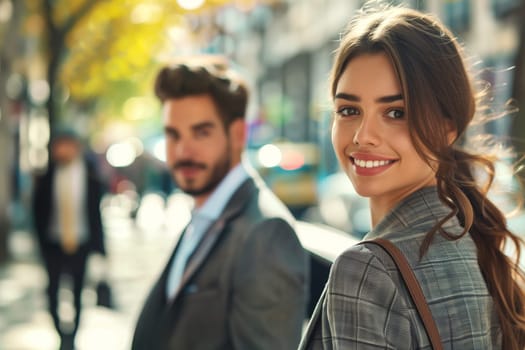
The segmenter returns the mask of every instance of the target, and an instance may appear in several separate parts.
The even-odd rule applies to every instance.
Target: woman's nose
[[[375,121],[373,117],[367,116],[363,116],[360,122],[358,127],[355,131],[353,138],[353,143],[357,145],[376,145],[379,141],[379,124]]]

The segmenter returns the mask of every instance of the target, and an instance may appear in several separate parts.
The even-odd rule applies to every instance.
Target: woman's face
[[[350,61],[338,81],[334,101],[334,120],[332,128],[332,143],[341,166],[348,176],[359,194],[371,198],[372,212],[375,205],[387,211],[405,197],[420,188],[435,184],[435,173],[416,151],[409,135],[408,122],[401,87],[389,58],[383,53],[359,55]]]

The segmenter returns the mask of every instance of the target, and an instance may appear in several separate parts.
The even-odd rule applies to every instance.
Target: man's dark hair
[[[81,143],[82,139],[81,135],[73,128],[69,127],[57,127],[51,131],[51,143],[58,141],[65,140],[75,141],[76,142]]]
[[[175,99],[197,95],[209,95],[212,99],[223,121],[225,127],[229,126],[231,122],[239,118],[245,118],[248,99],[248,90],[245,82],[234,72],[225,65],[221,64],[200,65],[178,64],[178,65],[165,67],[160,70],[155,80],[154,89],[156,95],[162,103],[170,99]]]

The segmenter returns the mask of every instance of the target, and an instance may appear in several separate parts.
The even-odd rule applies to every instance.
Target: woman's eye
[[[353,107],[341,107],[343,108],[339,108],[336,113],[339,115],[344,116],[346,116],[359,115],[360,113],[358,109]]]
[[[404,117],[404,110],[400,109],[393,109],[389,111],[388,110],[387,116],[393,119],[399,119]]]

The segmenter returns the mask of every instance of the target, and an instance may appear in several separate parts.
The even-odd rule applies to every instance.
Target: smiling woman
[[[525,313],[524,274],[518,263],[522,241],[508,229],[503,213],[487,196],[494,174],[494,164],[489,156],[473,154],[463,148],[467,130],[476,113],[476,95],[468,73],[461,47],[450,32],[434,17],[414,10],[385,5],[372,7],[370,2],[351,22],[336,52],[331,78],[331,92],[334,104],[334,118],[332,126],[332,143],[339,162],[358,194],[369,198],[373,229],[364,237],[365,241],[379,238],[390,241],[405,255],[420,285],[438,329],[444,349],[523,349],[525,345]],[[380,348],[413,349],[432,348],[423,323],[391,257],[379,247],[365,242],[342,253],[333,264],[328,282],[301,343],[300,349],[375,349]],[[517,255],[511,258],[505,254],[506,243],[514,243]],[[488,185],[478,182],[480,178],[488,179]],[[480,171],[487,176],[478,177]]]
[[[332,134],[334,149],[340,164],[352,182],[357,193],[370,199],[373,224],[377,223],[400,200],[416,190],[436,183],[435,172],[426,160],[420,157],[412,142],[407,118],[404,112],[405,105],[400,84],[393,66],[386,53],[362,54],[350,61],[338,81],[334,104],[335,113]]]

